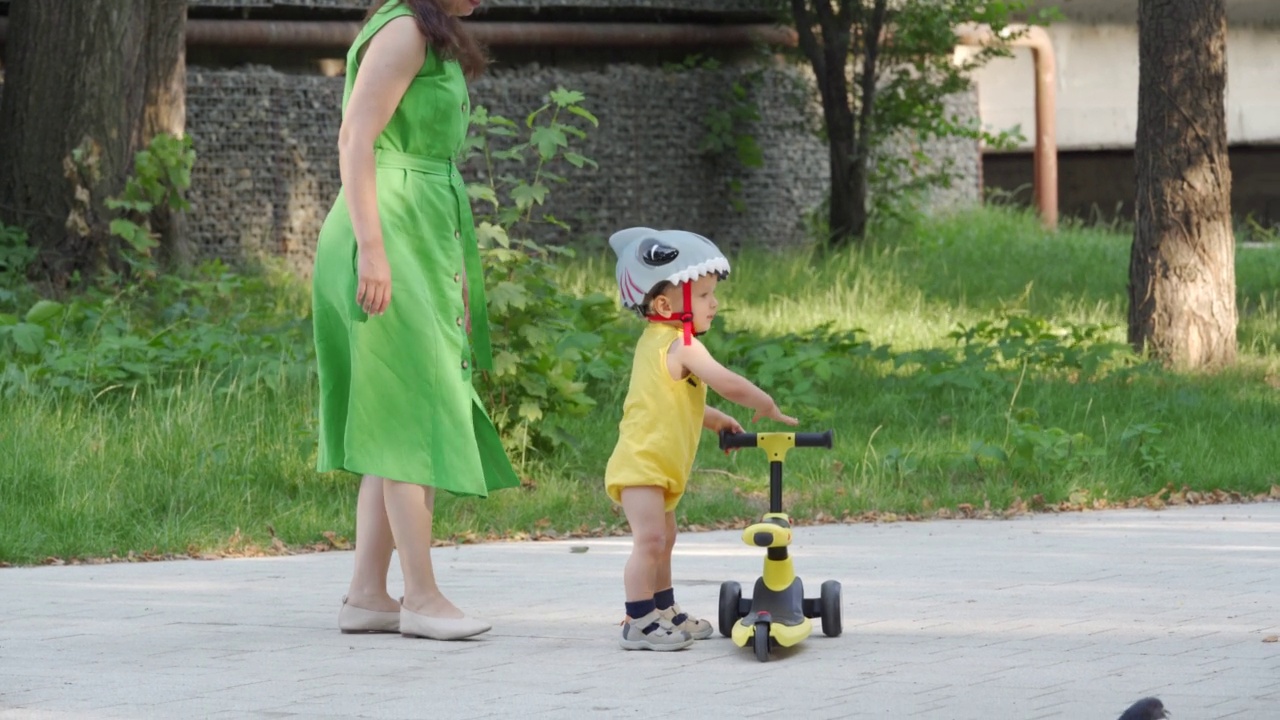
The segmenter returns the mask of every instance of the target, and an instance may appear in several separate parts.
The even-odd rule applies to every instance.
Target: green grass
[[[867,357],[822,356],[832,378],[805,394],[785,372],[768,387],[807,430],[835,429],[834,450],[793,450],[786,467],[787,510],[800,519],[855,516],[868,512],[926,514],[965,503],[998,511],[1021,503],[1120,504],[1172,487],[1263,494],[1280,481],[1280,444],[1273,441],[1280,418],[1280,248],[1241,249],[1237,260],[1241,357],[1238,366],[1217,375],[1173,374],[1141,366],[1092,379],[1048,368],[1004,369],[974,387],[928,384],[920,371]],[[342,542],[353,535],[354,478],[313,472],[315,388],[290,376],[243,385],[190,372],[177,387],[127,396],[115,391],[95,400],[15,394],[1,403],[0,443],[0,562],[31,563],[46,559],[270,549],[273,535],[291,548]],[[1124,341],[1129,236],[1075,227],[1048,234],[1029,215],[987,209],[884,231],[862,248],[827,256],[807,251],[742,251],[720,293],[724,336],[743,334],[795,356],[806,343],[791,335],[825,325],[890,348],[889,353],[956,346],[946,333],[1011,312],[1046,318],[1059,328],[1106,324],[1105,339]],[[615,381],[592,390],[599,404],[590,414],[565,423],[579,441],[550,454],[533,455],[521,469],[528,486],[483,500],[441,498],[437,515],[437,536],[456,539],[618,531],[625,525],[602,491],[602,472],[614,441],[624,383]],[[754,517],[764,508],[768,468],[759,450],[722,455],[707,435],[680,516],[689,526],[710,527]],[[611,258],[588,252],[560,273],[564,292],[613,291]],[[747,422],[749,413],[713,397],[711,402]],[[960,364],[961,378],[978,378],[978,367]],[[731,367],[747,360],[731,354],[719,358]]]

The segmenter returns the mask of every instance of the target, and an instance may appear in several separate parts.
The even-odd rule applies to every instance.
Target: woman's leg
[[[374,611],[397,612],[400,604],[387,593],[387,579],[391,556],[394,545],[383,496],[383,479],[367,474],[362,478],[357,503],[356,531],[354,568],[347,595],[348,603],[356,607]]]
[[[631,554],[624,569],[624,584],[627,602],[651,600],[656,590],[665,554],[669,565],[669,555],[664,490],[658,487],[642,486],[623,488],[620,494],[621,503],[631,529],[633,545]],[[670,574],[669,566],[666,571],[668,578]]]
[[[385,510],[398,553],[405,582],[404,607],[412,612],[430,617],[447,618],[462,618],[465,614],[443,596],[436,583],[431,556],[434,488],[390,479],[384,481],[382,491],[385,502]]]

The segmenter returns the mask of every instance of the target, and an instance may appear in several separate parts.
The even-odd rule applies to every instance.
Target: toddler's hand
[[[727,432],[736,434],[744,432],[744,430],[740,423],[735,419],[726,415],[720,422],[720,427],[716,429],[716,433]]]
[[[775,403],[770,402],[770,405],[765,409],[757,411],[753,418],[753,422],[758,422],[763,416],[792,426],[798,425],[798,421],[796,418],[783,414]]]

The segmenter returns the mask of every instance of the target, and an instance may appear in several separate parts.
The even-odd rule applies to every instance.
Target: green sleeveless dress
[[[392,301],[383,316],[368,317],[355,301],[357,285],[357,245],[344,194],[340,192],[319,233],[313,275],[313,319],[320,389],[318,471],[343,470],[431,486],[461,495],[486,496],[489,491],[520,484],[471,381],[474,367],[491,368],[488,320],[475,229],[465,185],[453,163],[466,137],[470,106],[465,80],[458,62],[441,60],[430,47],[425,61],[375,145],[377,197],[386,251],[392,278]],[[391,2],[369,20],[348,53],[343,109],[345,113],[364,46],[390,19],[412,14],[403,3]],[[469,291],[472,337],[467,335],[463,294],[464,271]]]

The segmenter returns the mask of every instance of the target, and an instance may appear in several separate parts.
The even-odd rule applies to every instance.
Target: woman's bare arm
[[[367,314],[375,315],[383,313],[391,301],[391,272],[387,261],[377,203],[376,174],[373,143],[386,126],[407,89],[425,61],[426,41],[411,16],[392,19],[370,39],[360,64],[339,132],[339,168],[348,210],[358,245],[358,286],[356,300]]]

